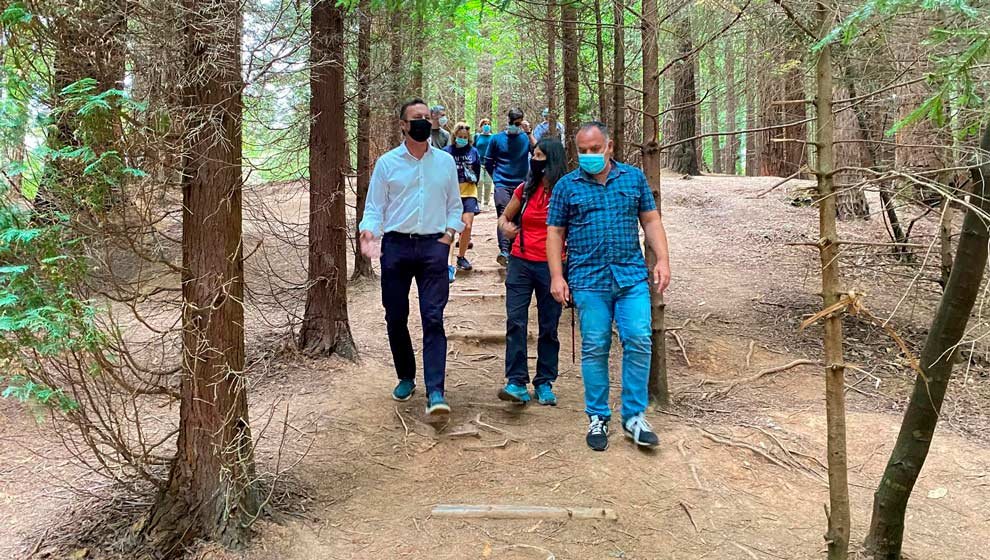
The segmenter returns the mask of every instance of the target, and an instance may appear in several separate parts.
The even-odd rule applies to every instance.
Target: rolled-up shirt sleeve
[[[460,193],[457,169],[453,159],[448,157],[449,165],[446,166],[447,170],[445,183],[446,201],[446,229],[453,229],[458,232],[462,232],[465,226],[461,219],[463,212],[463,204],[460,197]]]
[[[364,214],[359,226],[359,231],[369,231],[377,238],[383,235],[384,212],[387,202],[387,186],[385,165],[381,158],[375,166],[370,180],[368,193],[365,204]]]

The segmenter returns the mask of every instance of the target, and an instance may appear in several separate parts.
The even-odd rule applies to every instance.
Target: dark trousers
[[[533,380],[533,386],[554,382],[558,375],[558,358],[559,352],[558,325],[563,307],[550,294],[550,275],[547,263],[530,261],[513,256],[509,259],[506,280],[506,350],[505,367],[507,382],[525,386],[529,383],[528,360],[528,310],[535,291],[537,302],[539,329],[537,349],[537,373]]]
[[[511,200],[514,189],[519,185],[508,186],[496,183],[493,195],[497,217],[500,217]],[[499,248],[501,252],[509,253],[511,246],[511,241],[504,236],[501,230],[497,227],[497,236]]]
[[[440,236],[408,236],[386,232],[382,245],[381,269],[382,300],[384,308],[390,347],[397,375],[400,380],[416,380],[416,361],[408,328],[409,306],[409,296],[412,280],[416,280],[423,333],[423,359],[425,384],[428,392],[444,391],[447,345],[443,321],[444,310],[449,296],[448,270],[447,265],[449,246],[439,242]]]

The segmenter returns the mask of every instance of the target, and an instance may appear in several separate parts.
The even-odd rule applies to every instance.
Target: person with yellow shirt
[[[455,278],[456,270],[470,271],[474,267],[466,257],[466,252],[471,246],[471,233],[474,216],[481,212],[478,200],[478,185],[481,168],[481,158],[477,149],[472,145],[470,126],[464,122],[457,122],[453,130],[453,142],[444,148],[454,159],[457,170],[460,192],[463,208],[462,222],[466,225],[460,235],[457,250],[456,266],[449,265],[449,282],[453,283]]]

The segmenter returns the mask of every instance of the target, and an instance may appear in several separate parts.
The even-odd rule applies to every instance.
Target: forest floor
[[[824,558],[826,486],[824,380],[820,366],[801,366],[755,379],[753,374],[803,358],[820,358],[820,327],[798,332],[799,323],[820,309],[817,252],[799,243],[815,240],[817,210],[790,204],[794,194],[783,188],[757,199],[776,179],[707,176],[688,180],[664,177],[664,218],[671,244],[673,281],[667,296],[667,327],[682,327],[668,337],[668,360],[674,405],[667,411],[648,414],[663,443],[656,453],[636,450],[614,425],[610,449],[600,454],[586,448],[579,356],[571,363],[571,313],[562,317],[559,407],[512,407],[495,399],[503,380],[503,344],[472,337],[504,330],[504,290],[494,258],[494,211],[479,215],[473,261],[479,270],[458,276],[446,314],[450,341],[447,389],[453,411],[450,426],[438,436],[422,423],[424,397],[421,390],[407,403],[394,403],[388,395],[394,384],[377,281],[352,282],[349,300],[352,328],[361,356],[358,362],[309,359],[287,348],[285,334],[264,325],[278,310],[256,302],[247,317],[252,380],[251,405],[260,469],[279,472],[286,482],[273,498],[281,514],[259,521],[250,549],[237,553],[205,548],[197,558],[282,559],[546,559],[750,559]],[[989,559],[990,525],[990,378],[976,366],[958,370],[930,455],[909,506],[904,550],[907,558]],[[57,519],[77,519],[107,488],[73,466],[42,424],[9,400],[0,403],[0,558],[61,557],[49,544]],[[848,439],[854,546],[862,542],[870,516],[873,493],[895,439],[913,376],[892,340],[866,318],[848,318]],[[916,282],[879,247],[866,247],[844,260],[847,288],[866,293],[865,305],[919,349],[937,299],[937,286],[926,280]],[[453,520],[430,517],[435,504],[501,504],[612,508],[618,521]],[[277,236],[248,217],[247,235],[269,240],[248,266],[301,278],[305,228],[285,228],[286,236]],[[296,184],[254,187],[245,202],[262,201],[288,221],[305,222],[305,194]],[[884,222],[874,219],[840,224],[842,239],[885,242]],[[619,344],[613,345],[613,407],[617,406]],[[112,557],[112,547],[88,547],[83,557]],[[83,547],[94,524],[72,524]],[[477,437],[450,437],[463,428],[477,428]],[[921,221],[915,231],[932,233],[931,221]],[[96,497],[82,496],[68,487],[90,489]]]

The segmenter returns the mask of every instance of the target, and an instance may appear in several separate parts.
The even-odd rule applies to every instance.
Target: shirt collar
[[[605,183],[606,185],[612,180],[622,174],[626,173],[626,171],[615,159],[610,159],[611,167]],[[579,167],[579,179],[595,185],[601,185],[594,177]]]
[[[417,160],[411,153],[405,140],[402,141],[401,148],[402,148],[401,155],[410,159]],[[436,148],[432,144],[428,142],[428,149],[424,154],[423,158],[425,158],[431,154]]]

